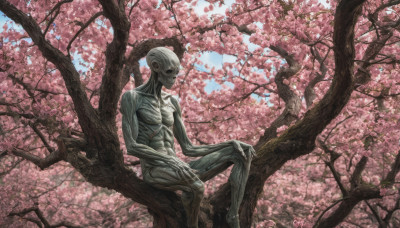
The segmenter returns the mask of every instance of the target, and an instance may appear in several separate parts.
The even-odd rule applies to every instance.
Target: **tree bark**
[[[358,17],[361,12],[361,6],[366,0],[342,0],[338,5],[336,9],[333,39],[334,44],[335,66],[335,74],[331,85],[328,91],[321,101],[305,114],[304,118],[288,129],[280,136],[267,141],[259,141],[255,148],[257,152],[257,158],[253,160],[240,214],[241,227],[250,227],[252,222],[252,217],[258,198],[262,191],[265,181],[288,161],[309,153],[315,148],[315,139],[332,120],[340,113],[342,109],[347,103],[353,90],[353,72],[355,51],[354,50],[354,28]],[[226,210],[229,204],[229,200],[220,201],[225,196],[230,194],[228,185],[223,185],[213,198],[215,214],[216,213],[214,217],[222,217]]]

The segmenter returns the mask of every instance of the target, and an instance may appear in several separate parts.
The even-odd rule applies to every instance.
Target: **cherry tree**
[[[398,173],[400,169],[400,70],[400,0],[329,0],[323,4],[316,0],[238,0],[234,1],[150,0],[38,0],[34,1],[0,0],[0,11],[6,16],[0,39],[0,208],[0,225],[5,226],[75,227],[102,226],[133,227],[185,227],[186,219],[179,193],[169,192],[153,188],[142,181],[138,159],[127,155],[122,138],[119,100],[122,93],[142,84],[149,75],[149,70],[141,61],[152,47],[167,46],[179,56],[182,65],[181,74],[171,92],[179,100],[189,137],[199,145],[235,139],[252,144],[256,150],[240,212],[241,227],[329,227],[400,226],[400,189]],[[199,219],[200,227],[227,227],[225,216],[230,203],[230,186],[224,173],[206,184],[206,197],[202,205]],[[211,54],[223,59],[222,64],[213,64],[204,57]],[[212,90],[204,89],[211,84],[215,85]]]

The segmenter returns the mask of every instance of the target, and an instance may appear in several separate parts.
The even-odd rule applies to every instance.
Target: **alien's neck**
[[[162,87],[163,86],[162,83],[155,79],[157,78],[154,72],[152,72],[152,74],[149,79],[139,90],[145,93],[153,95],[156,98],[161,101],[162,101],[161,97]]]
[[[162,87],[163,86],[161,82],[158,81],[154,84],[156,84],[155,87],[154,92],[154,96],[156,97],[161,101],[162,101],[161,97]]]

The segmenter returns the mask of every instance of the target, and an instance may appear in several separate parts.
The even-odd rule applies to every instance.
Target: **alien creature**
[[[239,228],[238,210],[243,197],[252,158],[255,152],[252,146],[239,141],[233,140],[213,145],[193,145],[187,135],[181,115],[181,109],[177,99],[162,90],[162,86],[169,90],[174,84],[180,68],[180,61],[174,52],[164,47],[158,47],[150,50],[146,57],[147,64],[151,69],[151,76],[147,82],[133,90],[127,91],[122,97],[121,101],[122,125],[124,138],[128,154],[138,157],[140,160],[144,181],[156,188],[173,191],[182,190],[182,201],[187,217],[187,227],[198,227],[198,215],[204,192],[204,182],[212,178],[233,164],[229,180],[231,187],[231,205],[226,217],[228,224],[233,228]],[[181,146],[184,155],[194,157],[202,157],[187,164],[177,157],[174,148],[174,135]]]

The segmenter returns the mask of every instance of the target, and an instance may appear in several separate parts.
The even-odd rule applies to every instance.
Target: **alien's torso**
[[[153,96],[141,92],[137,92],[138,96],[141,101],[139,105],[136,110],[136,114],[138,121],[138,136],[136,140],[138,143],[146,145],[154,149],[159,152],[164,153],[175,156],[174,145],[174,138],[172,129],[174,122],[174,116],[175,108],[171,101],[171,96],[168,94],[163,94],[161,102]]]

